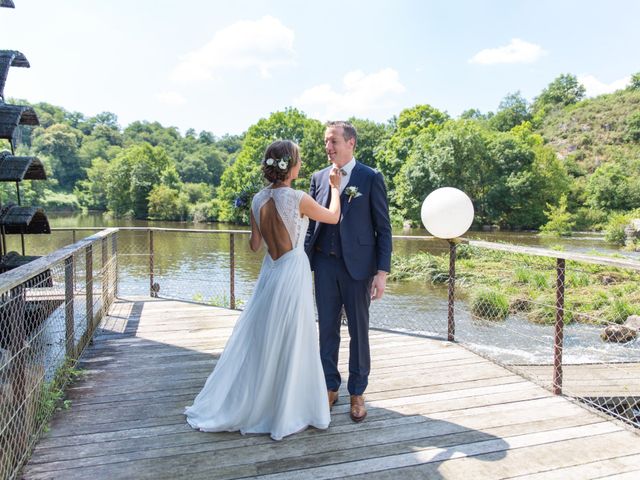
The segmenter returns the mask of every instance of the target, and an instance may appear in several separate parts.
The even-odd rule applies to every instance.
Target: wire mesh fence
[[[75,362],[90,340],[96,328],[115,297],[116,287],[115,255],[116,235],[114,230],[108,230],[3,274],[0,284],[0,478],[14,478],[42,431],[48,428],[49,419],[54,410],[60,407],[64,386],[75,373]]]
[[[251,294],[261,266],[263,253],[253,253],[248,246],[248,231],[221,231],[209,230],[120,228],[118,238],[119,285],[122,296],[147,296],[188,301],[222,307],[242,309]],[[437,337],[446,336],[446,324],[442,327],[441,320],[443,311],[446,319],[446,288],[439,284],[414,283],[389,284],[385,298],[371,304],[371,323],[373,327],[416,332]]]

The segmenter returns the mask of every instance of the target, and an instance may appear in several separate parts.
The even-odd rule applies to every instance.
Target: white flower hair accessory
[[[291,159],[289,156],[286,156],[280,159],[269,158],[264,161],[267,166],[272,166],[277,165],[278,168],[282,170],[287,170],[288,167]]]

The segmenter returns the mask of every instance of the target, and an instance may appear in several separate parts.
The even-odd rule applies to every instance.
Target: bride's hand
[[[342,176],[338,168],[337,170],[335,167],[331,169],[329,177],[330,185],[333,188],[335,188],[340,189],[341,177]]]

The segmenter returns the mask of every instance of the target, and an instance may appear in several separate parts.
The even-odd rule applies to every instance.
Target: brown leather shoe
[[[353,421],[357,423],[363,421],[367,415],[367,411],[365,405],[364,397],[361,395],[351,395],[350,400],[351,401],[350,416]]]
[[[337,391],[327,390],[328,396],[329,407],[330,411],[332,407],[338,400],[338,393]]]

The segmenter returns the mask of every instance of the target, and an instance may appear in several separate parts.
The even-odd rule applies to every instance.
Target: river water
[[[155,255],[154,279],[160,286],[160,296],[220,304],[229,301],[229,244],[227,235],[206,235],[195,233],[155,233],[154,237]],[[553,351],[553,327],[533,324],[518,316],[510,316],[503,322],[480,322],[471,318],[464,304],[456,307],[456,339],[493,358],[512,364],[551,363]],[[446,338],[447,329],[447,292],[445,287],[417,281],[389,282],[384,298],[374,303],[371,309],[371,326]],[[574,324],[566,326],[564,358],[565,363],[587,363],[640,361],[640,340],[623,345],[604,343],[599,337],[602,327]],[[618,255],[640,260],[640,254],[622,251],[598,234],[585,233],[562,239],[544,237],[528,232],[468,232],[467,238],[595,254]],[[120,291],[130,294],[149,294],[148,260],[148,236],[143,232],[123,232],[118,240]],[[194,229],[246,229],[235,225],[113,220],[98,214],[75,215],[49,214],[51,226],[68,228],[117,226],[160,227]],[[261,265],[262,255],[251,252],[244,236],[238,236],[236,247],[236,295],[241,305],[250,295]],[[52,235],[26,236],[26,255],[43,255],[72,242],[72,233],[55,231]],[[438,240],[395,239],[394,252],[407,255],[423,251],[442,253],[448,250],[446,242]],[[396,235],[423,236],[428,232],[419,229],[393,231]],[[10,236],[9,249],[20,251],[19,236]],[[77,232],[76,240],[92,233]]]

